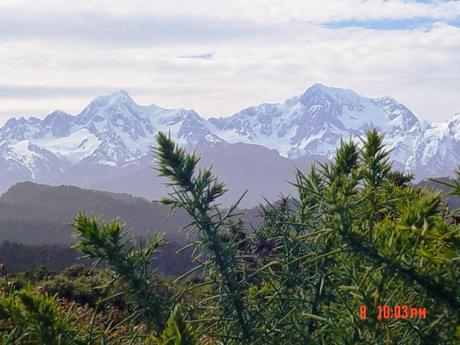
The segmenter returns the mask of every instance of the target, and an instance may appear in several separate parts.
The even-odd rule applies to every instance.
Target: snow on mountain
[[[1,155],[2,159],[16,162],[30,171],[31,176],[35,178],[37,174],[36,167],[38,161],[46,161],[46,155],[51,155],[62,161],[56,168],[62,170],[66,167],[85,161],[90,161],[101,164],[116,165],[136,159],[149,153],[153,140],[154,135],[160,130],[166,131],[170,130],[181,144],[190,144],[208,134],[204,120],[192,110],[179,109],[175,110],[164,109],[153,105],[149,106],[141,106],[136,104],[126,92],[120,91],[108,96],[102,96],[95,99],[78,115],[73,116],[57,110],[42,120],[36,118],[24,119],[10,119],[0,131],[0,141],[3,147]]]
[[[300,97],[294,97],[280,104],[266,104],[248,108],[228,118],[216,118],[210,119],[218,136],[229,142],[239,142],[254,143],[277,150],[281,155],[290,158],[296,158],[308,155],[321,155],[330,156],[335,150],[341,138],[356,138],[364,135],[367,129],[376,128],[387,135],[387,141],[393,144],[392,139],[402,140],[397,136],[404,136],[407,131],[413,130],[419,123],[416,117],[405,107],[390,98],[371,99],[358,95],[354,91],[327,87],[320,84],[315,84]]]
[[[92,101],[75,119],[74,124],[75,128],[84,128],[97,137],[100,144],[92,155],[102,161],[117,163],[132,160],[148,153],[152,144],[152,138],[160,130],[170,130],[179,142],[186,144],[193,142],[193,133],[189,129],[191,125],[199,132],[204,122],[193,110],[178,109],[174,110],[163,109],[154,105],[148,106],[137,105],[126,92],[121,91],[111,95],[99,97]]]
[[[29,118],[10,119],[0,130],[0,175],[7,176],[8,181],[23,178],[48,182],[71,171],[76,176],[89,166],[98,171],[95,167],[102,166],[111,167],[115,177],[123,173],[121,169],[138,164],[139,169],[145,167],[154,136],[158,131],[169,131],[175,140],[189,148],[205,142],[209,145],[242,143],[259,145],[277,151],[281,156],[291,159],[302,159],[306,157],[319,157],[330,158],[334,153],[341,139],[359,139],[372,127],[385,134],[385,142],[391,150],[394,167],[406,171],[414,171],[421,177],[451,174],[460,160],[460,113],[446,123],[431,123],[419,121],[409,109],[390,97],[370,98],[359,95],[353,91],[315,84],[299,96],[291,98],[279,104],[264,104],[247,108],[229,117],[203,119],[194,110],[180,109],[164,109],[155,105],[143,106],[136,104],[125,91],[95,98],[81,113],[73,116],[62,111],[54,111],[42,120],[33,117]]]
[[[395,168],[408,172],[416,172],[419,177],[452,175],[460,159],[460,115],[455,116],[447,123],[432,123],[421,121],[406,107],[390,97],[370,98],[359,95],[351,90],[328,87],[320,84],[315,84],[304,92],[300,97],[294,97],[279,104],[264,104],[248,108],[230,117],[210,118],[211,129],[217,136],[230,143],[242,142],[261,145],[278,151],[282,156],[292,159],[307,157],[332,157],[342,138],[346,139],[360,140],[370,128],[376,128],[385,135],[385,141],[387,148],[392,150],[391,157]]]

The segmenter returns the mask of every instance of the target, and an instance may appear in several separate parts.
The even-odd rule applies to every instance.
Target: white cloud
[[[156,0],[68,0],[64,2],[60,0],[34,1],[18,0],[3,0],[0,4],[2,20],[15,19],[23,22],[27,20],[38,23],[42,20],[48,22],[50,29],[55,22],[61,27],[74,27],[83,30],[99,23],[89,23],[89,21],[100,19],[104,24],[110,24],[110,20],[137,19],[141,21],[146,20],[172,19],[188,21],[193,18],[200,19],[209,19],[270,25],[274,24],[298,22],[326,23],[336,21],[359,20],[406,19],[418,17],[426,17],[438,20],[449,20],[458,19],[460,15],[460,2],[456,0],[424,2],[405,0],[264,0],[176,0],[172,1]],[[62,22],[64,18],[66,26]],[[136,21],[132,20],[131,25]]]
[[[235,0],[231,1],[223,0],[179,0],[173,1],[153,0],[134,0],[130,1],[97,0],[86,2],[88,8],[93,9],[103,7],[113,13],[135,15],[141,12],[155,15],[159,13],[165,16],[185,16],[208,17],[235,20],[246,20],[265,23],[280,23],[294,21],[309,21],[319,23],[340,20],[401,19],[416,17],[428,17],[438,19],[455,19],[460,13],[460,3],[456,1],[440,1],[424,2],[397,0],[309,0],[304,1],[294,0]]]
[[[206,0],[143,1],[31,1],[5,0],[0,3],[0,116],[27,114],[43,115],[57,108],[76,113],[94,96],[124,88],[140,103],[154,103],[167,107],[192,107],[203,115],[230,114],[246,106],[262,102],[276,102],[300,93],[314,82],[349,88],[368,96],[391,95],[412,108],[419,117],[435,119],[449,117],[460,110],[457,87],[460,83],[460,28],[441,23],[455,18],[460,12],[460,2],[434,2],[430,4],[411,1],[379,0],[278,1],[268,0],[234,1]],[[429,17],[440,22],[429,29],[399,30],[371,30],[360,28],[327,29],[318,24],[334,21],[355,20],[405,19],[415,17]]]

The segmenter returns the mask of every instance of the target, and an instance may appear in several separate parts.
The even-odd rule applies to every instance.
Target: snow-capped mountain
[[[69,183],[90,186],[106,180],[127,176],[152,165],[150,153],[154,135],[159,131],[169,131],[178,142],[186,146],[196,148],[200,147],[215,148],[236,144],[258,145],[277,152],[281,156],[296,163],[307,158],[326,159],[333,155],[341,139],[359,139],[369,128],[376,128],[385,134],[385,141],[392,150],[393,165],[401,170],[417,172],[419,178],[430,176],[443,176],[452,174],[460,160],[460,114],[455,115],[450,121],[442,123],[421,122],[407,107],[390,98],[367,98],[352,91],[315,84],[299,96],[278,104],[264,104],[247,108],[229,117],[203,119],[194,110],[178,109],[164,109],[154,105],[144,106],[136,104],[126,92],[121,91],[94,99],[80,114],[72,115],[57,110],[41,120],[35,117],[11,119],[0,129],[0,188],[3,190],[13,183],[24,180],[33,180],[50,184]],[[259,151],[248,149],[241,150],[242,154]]]
[[[197,131],[203,120],[192,110],[179,109],[175,110],[168,110],[155,106],[138,106],[125,91],[121,91],[108,96],[102,96],[95,99],[78,115],[73,116],[57,110],[41,120],[35,118],[23,119],[10,119],[0,131],[0,139],[2,143],[8,143],[20,157],[27,161],[32,173],[35,161],[46,158],[37,149],[44,150],[69,164],[75,164],[88,159],[96,160],[101,164],[120,164],[140,157],[148,152],[154,134],[169,127],[173,133],[181,132],[184,136],[192,133],[185,132],[194,127]]]
[[[73,116],[61,111],[55,111],[42,120],[35,118],[10,119],[0,130],[0,160],[7,170],[13,172],[17,170],[35,180],[44,180],[66,172],[69,168],[82,163],[90,163],[113,166],[122,166],[134,162],[149,153],[156,132],[168,129],[175,133],[191,138],[205,128],[204,121],[192,110],[179,109],[175,110],[168,110],[155,106],[141,106],[136,104],[125,91],[121,91],[108,96],[104,96],[94,99],[80,114]]]
[[[240,142],[261,145],[278,151],[280,155],[291,159],[306,157],[332,157],[342,138],[358,140],[364,136],[367,130],[376,128],[385,135],[385,141],[387,148],[392,150],[392,159],[394,167],[407,172],[416,172],[418,177],[451,175],[460,161],[460,115],[456,115],[448,123],[432,123],[421,121],[406,107],[390,97],[374,98],[364,97],[350,90],[327,87],[320,84],[315,84],[299,97],[291,98],[280,104],[264,104],[248,108],[230,117],[209,119],[211,131],[224,140],[231,143]]]
[[[370,99],[359,95],[353,91],[327,87],[316,83],[301,96],[289,99],[280,104],[266,104],[248,108],[228,118],[210,119],[215,128],[215,133],[220,137],[230,142],[243,142],[257,144],[277,150],[281,155],[290,158],[297,158],[309,155],[329,156],[334,152],[341,137],[345,138],[362,136],[367,130],[374,127],[385,133],[389,142],[393,143],[394,140],[417,128],[420,123],[411,111],[391,98]]]

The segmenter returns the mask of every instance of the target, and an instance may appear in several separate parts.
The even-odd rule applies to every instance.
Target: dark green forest
[[[0,344],[230,344],[460,344],[460,213],[456,208],[456,199],[460,199],[460,169],[456,180],[429,181],[429,186],[412,184],[413,177],[393,170],[381,134],[370,130],[362,143],[343,141],[331,162],[319,163],[308,171],[296,171],[291,179],[297,193],[259,207],[260,221],[252,223],[242,216],[237,201],[229,208],[222,208],[218,200],[226,193],[226,186],[208,169],[197,169],[199,157],[179,147],[166,134],[158,133],[154,153],[157,172],[168,179],[169,194],[160,203],[184,216],[188,242],[168,251],[185,253],[190,259],[188,268],[172,277],[161,272],[159,261],[173,241],[165,239],[160,227],[139,239],[139,232],[129,232],[117,216],[89,208],[73,215],[71,251],[59,252],[59,247],[45,247],[51,257],[62,257],[62,265],[53,270],[43,269],[23,270],[20,264],[14,273],[4,264],[0,264]],[[35,252],[23,244],[4,243],[2,248],[9,248],[13,262]],[[449,202],[445,201],[437,186],[449,195]],[[68,267],[78,257],[83,257],[81,264]]]
[[[102,216],[107,219],[119,218],[134,235],[145,237],[152,233],[157,232],[163,233],[168,240],[180,243],[185,243],[185,233],[178,230],[188,223],[188,218],[185,212],[178,212],[168,218],[169,208],[157,202],[151,202],[125,194],[87,190],[72,186],[51,186],[35,184],[30,182],[23,182],[15,185],[0,197],[0,242],[16,242],[31,245],[66,244],[73,243],[71,222],[79,211],[85,210],[89,216]]]

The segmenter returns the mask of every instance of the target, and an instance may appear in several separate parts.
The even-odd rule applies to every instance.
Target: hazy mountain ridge
[[[301,162],[303,167],[314,159],[324,160],[331,157],[342,138],[360,139],[369,128],[377,128],[384,134],[387,147],[393,150],[391,157],[395,168],[416,173],[418,178],[451,175],[460,160],[460,114],[443,123],[431,123],[419,120],[408,108],[389,97],[367,98],[352,91],[315,84],[299,96],[278,104],[264,104],[247,108],[229,117],[203,119],[194,110],[178,109],[165,109],[154,105],[146,106],[137,105],[126,92],[120,91],[108,96],[97,97],[79,114],[71,115],[61,111],[55,111],[42,120],[35,118],[10,119],[0,130],[0,190],[4,190],[16,182],[28,180],[51,184],[73,184],[86,187],[131,192],[130,188],[117,185],[129,176],[137,176],[151,167],[153,162],[150,153],[154,135],[159,131],[170,131],[174,139],[182,145],[207,153],[207,163],[213,164],[225,173],[245,176],[245,186],[236,184],[239,193],[259,180],[262,172],[271,181],[277,178],[284,183],[293,174],[294,166]],[[239,166],[232,153],[233,149],[238,151],[242,161],[250,162],[263,153],[270,162],[265,163],[271,168],[254,175],[250,167]],[[160,197],[161,184],[151,171],[151,180],[135,181],[137,190],[143,190],[146,184],[156,185],[155,191],[140,195],[152,198]],[[268,185],[254,188],[245,207],[254,204],[260,194],[275,197],[274,187]],[[286,187],[276,192],[288,193],[292,190]],[[274,150],[282,157],[276,158],[269,150]],[[235,148],[234,144],[245,145],[243,150]],[[232,161],[224,161],[221,157],[231,157]],[[269,149],[265,151],[254,145]]]
[[[187,231],[182,230],[191,220],[182,209],[172,213],[170,207],[155,201],[151,201],[124,193],[116,193],[84,189],[73,186],[52,186],[27,182],[23,182],[14,185],[0,196],[0,243],[6,241],[32,245],[57,244],[69,244],[75,242],[71,235],[74,229],[70,226],[78,212],[85,212],[90,216],[102,217],[106,222],[117,218],[125,225],[125,229],[130,231],[132,235],[145,238],[154,233],[162,233],[167,240],[182,244],[187,241]],[[257,225],[260,221],[255,210],[248,210],[240,213],[240,218],[248,224]]]
[[[119,218],[121,222],[126,224],[126,229],[131,229],[133,235],[146,237],[154,232],[164,233],[166,238],[173,241],[185,242],[185,233],[178,231],[189,222],[188,217],[182,212],[178,212],[171,216],[169,207],[125,194],[103,192],[83,189],[72,186],[54,186],[42,185],[24,181],[13,186],[0,197],[0,242],[5,241],[29,244],[68,244],[74,241],[71,237],[73,229],[70,225],[78,212],[85,211],[90,215],[101,216],[108,221],[112,219]]]
[[[182,211],[169,216],[170,208],[154,202],[124,194],[87,190],[72,186],[49,186],[26,182],[16,184],[0,197],[0,262],[6,263],[9,273],[44,266],[50,269],[59,271],[74,263],[91,264],[90,260],[80,260],[83,254],[69,247],[76,241],[72,236],[74,230],[70,225],[77,213],[84,210],[90,215],[101,216],[107,221],[117,218],[125,225],[125,229],[130,231],[130,236],[146,238],[156,232],[163,233],[168,242],[163,246],[154,263],[164,273],[176,275],[183,273],[192,267],[190,252],[176,252],[185,244],[187,233],[179,230],[190,221]]]

